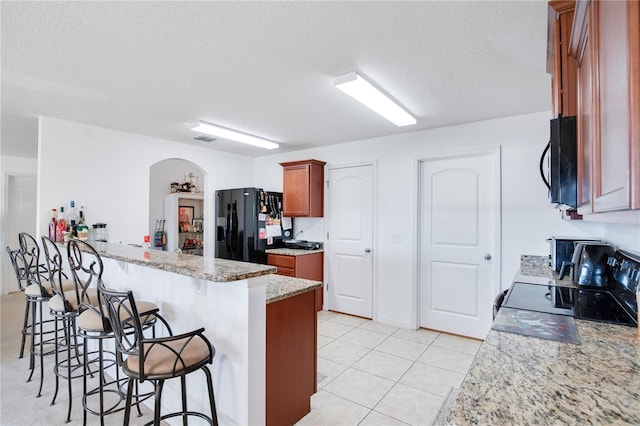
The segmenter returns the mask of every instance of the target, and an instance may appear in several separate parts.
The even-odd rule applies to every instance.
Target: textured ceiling
[[[111,2],[1,1],[2,154],[36,157],[37,115],[45,115],[185,143],[192,143],[246,155],[261,155],[550,109],[549,76],[545,73],[547,4],[543,1],[353,2]],[[356,69],[380,85],[417,118],[417,125],[398,128],[332,87],[336,76]],[[195,141],[187,125],[200,119],[281,142],[280,150],[266,151],[220,140],[208,144]]]

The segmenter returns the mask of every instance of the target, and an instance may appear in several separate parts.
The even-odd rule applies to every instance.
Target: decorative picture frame
[[[193,230],[195,232],[203,232],[203,218],[195,218],[192,220]]]
[[[192,224],[194,213],[194,206],[178,206],[178,220],[179,228],[181,232],[188,232]]]

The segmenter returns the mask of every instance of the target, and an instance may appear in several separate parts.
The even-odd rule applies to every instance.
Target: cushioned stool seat
[[[86,296],[88,299],[83,302],[79,302],[77,299],[75,290],[65,291],[63,296],[59,294],[54,295],[49,301],[49,309],[56,311],[63,312],[68,309],[76,311],[81,303],[90,303],[93,305],[98,305],[98,294],[96,288],[89,288],[86,292]],[[68,306],[65,306],[65,301],[67,302]]]
[[[210,349],[207,343],[201,336],[188,336],[175,341],[145,343],[143,346],[143,351],[145,355],[144,364],[144,372],[149,378],[158,377],[172,377],[183,374],[190,371],[194,368],[200,368],[202,364],[207,362],[210,356]],[[125,362],[125,371],[135,374],[139,374],[139,360],[137,355],[130,355]]]

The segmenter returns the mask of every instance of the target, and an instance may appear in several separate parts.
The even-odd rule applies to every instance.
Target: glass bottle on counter
[[[49,223],[48,234],[49,239],[53,240],[51,241],[56,241],[57,223],[57,211],[56,209],[52,209],[51,214],[52,215],[51,219]]]
[[[75,201],[71,199],[70,204],[70,209],[67,217],[67,221],[68,231],[70,231],[72,236],[76,237],[77,235],[77,230],[76,228],[79,222],[78,219],[78,213],[76,212],[75,205]]]
[[[60,216],[59,216],[56,230],[55,239],[56,242],[63,242],[64,240],[64,232],[66,232],[67,224],[64,214],[64,207],[60,207]]]
[[[85,224],[84,207],[85,206],[81,206],[79,212],[79,224]]]

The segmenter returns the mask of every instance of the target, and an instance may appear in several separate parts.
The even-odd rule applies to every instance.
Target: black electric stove
[[[640,257],[620,250],[607,261],[611,267],[612,283],[608,289],[576,288],[532,284],[519,282],[515,282],[505,297],[502,306],[512,308],[548,313],[573,316],[578,319],[590,320],[637,327],[637,306],[635,294],[640,276]]]

